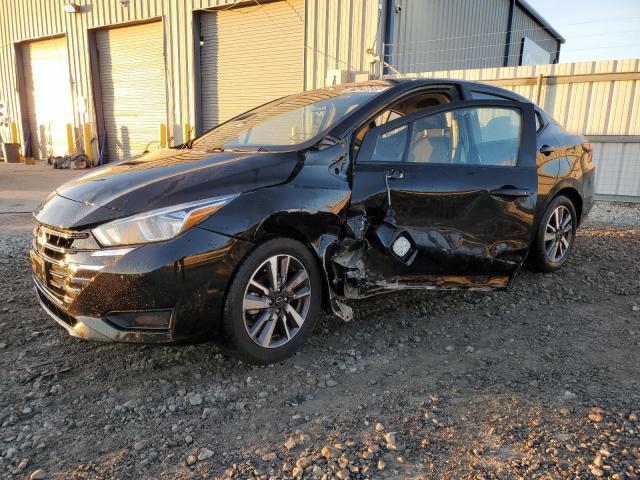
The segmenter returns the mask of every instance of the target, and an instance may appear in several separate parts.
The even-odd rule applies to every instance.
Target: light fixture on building
[[[68,13],[80,13],[81,9],[81,7],[77,4],[73,3],[69,3],[64,6],[64,11]]]

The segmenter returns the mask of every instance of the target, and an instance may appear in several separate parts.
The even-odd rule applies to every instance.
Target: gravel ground
[[[0,478],[458,478],[640,478],[640,206],[599,203],[578,237],[572,259],[560,272],[545,275],[521,272],[511,292],[405,293],[383,296],[355,304],[356,318],[351,324],[326,316],[300,354],[280,364],[264,367],[247,366],[224,356],[211,344],[163,347],[89,343],[70,338],[35,305],[26,255],[30,231],[18,218],[5,216],[0,236]]]

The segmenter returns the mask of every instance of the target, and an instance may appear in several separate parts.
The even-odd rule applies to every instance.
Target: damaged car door
[[[535,117],[533,105],[518,102],[481,100],[451,103],[416,112],[373,129],[366,134],[352,169],[352,198],[347,221],[347,237],[352,237],[350,252],[344,252],[343,261],[346,297],[360,298],[388,290],[407,288],[506,288],[526,257],[531,236],[537,192]]]

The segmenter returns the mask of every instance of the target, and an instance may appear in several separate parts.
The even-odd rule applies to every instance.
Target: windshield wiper
[[[179,148],[182,149],[191,149],[193,148],[193,144],[195,140],[195,138],[194,138],[185,143]]]
[[[263,147],[259,147],[256,149],[247,149],[229,148],[225,148],[221,146],[216,146],[208,150],[208,152],[216,153],[219,152],[224,152],[245,153],[249,153],[264,152],[269,151]]]
[[[264,152],[269,151],[263,147],[259,147],[256,149],[229,149],[228,151],[243,153],[249,153]]]

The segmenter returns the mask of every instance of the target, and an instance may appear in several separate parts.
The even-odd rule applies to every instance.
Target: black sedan
[[[525,261],[536,270],[551,272],[566,263],[574,244],[576,229],[593,204],[594,168],[590,144],[582,137],[569,134],[541,109],[512,92],[485,85],[453,80],[388,80],[335,86],[285,97],[235,117],[187,144],[102,167],[57,189],[35,213],[37,224],[30,254],[37,295],[44,309],[73,336],[98,340],[148,342],[215,339],[248,362],[271,363],[291,355],[311,333],[322,310],[350,320],[350,300],[403,289],[507,289]]]

